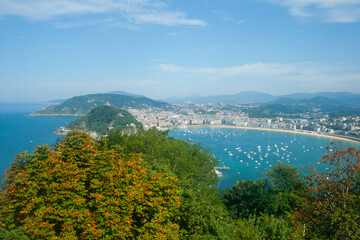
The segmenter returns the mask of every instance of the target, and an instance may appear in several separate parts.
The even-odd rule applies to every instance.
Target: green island
[[[7,171],[2,185],[0,199],[0,238],[5,240],[24,239],[225,239],[359,239],[360,201],[360,151],[354,148],[342,149],[332,146],[327,154],[318,161],[328,169],[324,172],[316,172],[310,165],[304,175],[300,175],[294,167],[280,162],[264,173],[264,177],[256,181],[248,180],[240,181],[230,188],[220,191],[215,187],[218,180],[214,169],[218,164],[218,159],[214,158],[210,151],[198,144],[169,137],[167,131],[152,129],[139,131],[135,134],[123,134],[122,130],[112,129],[105,138],[94,139],[84,132],[72,131],[54,146],[45,145],[36,147],[34,153],[20,153]]]
[[[109,130],[114,129],[120,130],[121,132],[130,134],[138,131],[142,129],[142,124],[139,122],[127,111],[114,106],[110,106],[104,105],[93,109],[86,115],[76,120],[69,123],[65,126],[65,129],[74,130],[79,130],[89,132],[87,133],[94,132],[98,134],[106,134]]]

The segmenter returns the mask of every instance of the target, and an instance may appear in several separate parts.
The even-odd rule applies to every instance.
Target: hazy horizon
[[[170,97],[229,95],[244,91],[254,91],[268,93],[276,96],[300,92],[312,93],[319,92],[343,92],[360,93],[360,0],[283,0],[226,0],[220,1],[140,0],[136,1],[118,0],[51,0],[2,0],[0,4],[0,102],[42,102],[88,94],[121,91],[142,95],[154,99],[164,99]]]
[[[242,92],[238,92],[230,94],[226,94],[204,95],[200,95],[194,94],[190,95],[178,96],[172,96],[165,98],[152,98],[154,100],[164,101],[165,100],[173,98],[180,98],[203,97],[222,96],[229,95],[234,95],[245,92],[253,92],[265,94],[269,94],[275,97],[284,96],[294,94],[308,94],[325,93],[323,92],[294,92],[276,95],[264,92],[252,91],[240,91]],[[77,95],[71,96],[67,98],[61,98],[53,99],[55,98],[50,99],[35,101],[0,101],[0,104],[51,104],[55,104],[52,102],[60,101],[58,102],[63,101],[71,98],[74,97],[85,95],[94,94],[107,94],[112,93],[112,91],[110,92],[98,92],[88,93]],[[334,92],[329,91],[329,93],[345,93],[356,94],[360,95],[359,93],[351,92],[344,92],[332,91]],[[139,93],[129,92],[125,92],[128,93],[133,94],[137,94]],[[138,94],[140,95],[149,98],[151,98],[151,97],[144,95]]]

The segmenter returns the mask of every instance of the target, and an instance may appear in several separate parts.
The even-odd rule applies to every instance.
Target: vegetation
[[[202,109],[195,109],[194,112],[195,114],[204,115],[215,115],[219,113],[219,111],[206,111]]]
[[[306,187],[305,182],[297,173],[295,168],[283,163],[279,163],[264,174],[267,178],[255,181],[247,180],[236,182],[235,186],[222,191],[222,197],[223,201],[236,224],[236,233],[237,239],[301,239],[301,233],[296,224],[291,224],[289,221],[292,215],[292,211],[300,207],[302,202],[307,200],[306,195],[304,191]]]
[[[295,168],[281,163],[273,167],[264,174],[268,178],[255,181],[241,181],[231,188],[222,191],[223,201],[232,217],[236,222],[236,235],[238,239],[342,239],[360,239],[360,233],[359,225],[360,219],[360,151],[354,148],[340,149],[336,147],[328,148],[329,153],[318,161],[328,165],[325,172],[317,172],[314,167],[307,168],[307,174],[303,177],[298,175]]]
[[[114,106],[121,108],[144,108],[155,107],[163,109],[169,108],[171,106],[166,103],[157,101],[144,97],[138,97],[125,95],[113,94],[88,94],[90,95],[78,96],[74,97],[65,101],[65,102],[55,105],[50,106],[42,110],[34,112],[33,115],[84,115],[90,112],[91,109],[110,103],[113,107]]]
[[[266,179],[260,179],[256,181],[248,180],[239,181],[232,187],[222,191],[222,195],[223,201],[227,207],[231,216],[235,219],[242,217],[246,217],[247,218],[253,215],[260,215],[264,214],[268,215],[283,216],[290,214],[292,210],[300,206],[300,203],[307,199],[304,193],[306,187],[305,182],[297,173],[295,168],[289,165],[283,163],[279,163],[265,173]]]
[[[326,112],[330,112],[334,115],[347,113],[348,114],[354,114],[356,115],[360,113],[360,108],[358,104],[346,105],[345,103],[336,101],[332,99],[326,97],[322,97],[318,96],[310,99],[304,99],[298,100],[287,98],[281,98],[274,101],[262,104],[258,108],[245,109],[244,111],[248,113],[249,117],[260,118],[270,118],[287,116],[288,117],[295,117],[300,114],[305,113],[309,113],[319,111]]]
[[[299,220],[306,224],[308,230],[307,235],[308,239],[360,239],[360,230],[359,226],[360,220],[360,151],[352,147],[346,150],[334,146],[328,148],[329,152],[319,161],[324,164],[329,165],[325,172],[318,172],[312,167],[307,168],[308,173],[305,177],[309,186],[308,190],[313,196],[298,213]]]
[[[36,148],[34,154],[20,153],[6,174],[0,198],[0,222],[3,229],[1,237],[18,235],[34,239],[176,239],[178,234],[178,225],[173,221],[180,204],[178,183],[176,179],[161,173],[156,173],[142,166],[142,159],[138,154],[126,155],[116,149],[107,150],[106,141],[96,142],[85,133],[71,131],[63,141],[59,143],[56,151],[45,145]]]
[[[142,129],[142,124],[135,119],[128,111],[121,109],[117,107],[104,105],[93,109],[85,116],[70,123],[66,125],[66,128],[72,130],[76,129],[88,132],[96,132],[100,134],[104,134],[111,129],[115,129],[119,130],[123,133],[134,133]]]
[[[271,239],[286,240],[291,239],[298,240],[303,239],[301,229],[295,227],[286,219],[282,217],[275,217],[272,215],[265,215],[257,216],[251,215],[247,218],[241,218],[236,221],[236,239],[249,240],[264,240]]]
[[[209,150],[204,148],[198,144],[194,144],[169,137],[167,132],[162,132],[153,128],[147,131],[143,131],[138,134],[130,135],[123,135],[118,131],[113,131],[109,133],[108,138],[109,147],[119,147],[126,153],[141,153],[145,161],[146,166],[156,172],[163,172],[178,179],[180,188],[182,189],[180,210],[177,216],[177,223],[180,227],[181,234],[180,235],[182,239],[233,239],[232,222],[221,200],[215,187],[217,178],[214,172],[214,167],[218,164],[218,160],[213,157]]]
[[[20,153],[6,174],[0,197],[0,239],[14,239],[253,239],[257,240],[274,239],[359,239],[360,203],[360,151],[354,148],[343,150],[333,146],[328,149],[329,153],[319,161],[328,166],[326,172],[317,172],[311,167],[307,169],[308,173],[304,176],[299,175],[296,168],[280,162],[264,173],[264,177],[256,181],[246,180],[237,182],[233,187],[219,191],[215,187],[217,180],[214,169],[218,162],[209,151],[200,145],[169,137],[167,132],[151,129],[134,134],[125,136],[120,130],[113,130],[109,132],[107,139],[94,140],[84,133],[73,131],[53,149],[45,145],[37,147],[34,154]]]

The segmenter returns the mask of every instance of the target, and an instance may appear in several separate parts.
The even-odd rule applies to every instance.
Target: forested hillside
[[[128,111],[112,106],[105,106],[98,107],[91,110],[88,114],[83,117],[73,121],[66,125],[66,129],[75,130],[75,129],[84,131],[89,132],[95,132],[99,134],[104,134],[111,129],[115,129],[119,130],[124,133],[134,133],[142,129],[142,124],[135,119]]]
[[[249,114],[249,117],[257,117],[270,118],[287,115],[293,115],[295,116],[301,114],[319,112],[329,113],[333,116],[340,114],[360,114],[360,104],[346,104],[342,102],[325,97],[316,97],[314,98],[297,100],[299,99],[282,98],[266,103],[260,104],[259,107],[243,110]]]

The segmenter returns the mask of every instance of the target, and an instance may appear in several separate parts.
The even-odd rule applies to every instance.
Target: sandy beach
[[[356,143],[360,143],[360,139],[355,139],[348,137],[344,137],[337,135],[333,135],[308,131],[298,130],[290,130],[278,129],[264,128],[244,127],[237,126],[221,125],[189,125],[186,127],[191,128],[199,128],[203,127],[214,128],[225,128],[238,129],[251,130],[266,131],[281,132],[295,134],[299,134],[312,136],[317,137],[322,137],[331,139],[336,140],[350,142]]]

